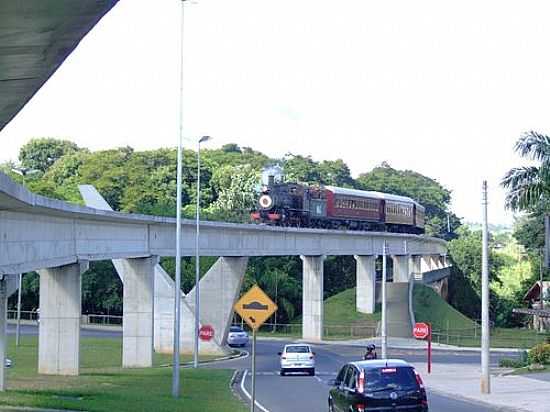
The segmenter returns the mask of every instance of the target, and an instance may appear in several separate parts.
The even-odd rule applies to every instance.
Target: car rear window
[[[234,326],[230,328],[230,332],[243,332],[243,329],[242,328],[237,326]]]
[[[418,384],[412,367],[388,367],[386,368],[381,368],[365,369],[365,392],[389,390],[409,390],[418,388]]]
[[[289,353],[309,353],[310,351],[309,347],[307,346],[290,346],[286,348],[286,352]]]

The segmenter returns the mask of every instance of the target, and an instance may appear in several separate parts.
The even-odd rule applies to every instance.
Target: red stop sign
[[[214,338],[215,333],[214,328],[210,325],[204,325],[200,328],[199,333],[199,338],[203,341],[209,341]]]
[[[428,324],[421,322],[417,322],[414,327],[413,330],[413,336],[417,339],[423,340],[430,336],[430,327]]]

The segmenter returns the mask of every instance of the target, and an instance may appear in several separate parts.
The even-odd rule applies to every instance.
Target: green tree
[[[33,138],[19,150],[19,160],[22,166],[27,169],[33,169],[45,172],[60,158],[63,156],[80,150],[76,144],[66,140],[62,140],[51,138]]]
[[[538,163],[538,165],[513,168],[507,172],[502,181],[502,186],[508,190],[506,198],[506,206],[512,210],[531,211],[542,208],[547,210],[550,197],[550,137],[533,131],[530,131],[522,136],[515,145],[515,152],[528,160]]]
[[[370,190],[411,197],[423,205],[426,209],[426,233],[430,235],[434,235],[449,239],[453,237],[453,233],[460,225],[460,221],[457,216],[449,212],[450,208],[451,192],[435,180],[416,172],[408,170],[397,170],[384,163],[380,166],[375,168],[370,172],[361,174],[357,179],[357,183],[360,188],[364,190]],[[451,226],[451,233],[447,233],[447,219],[449,215]]]

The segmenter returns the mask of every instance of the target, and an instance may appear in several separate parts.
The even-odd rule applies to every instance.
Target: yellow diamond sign
[[[249,291],[245,293],[235,305],[234,309],[253,330],[257,330],[277,309],[277,306],[259,286],[255,285]]]

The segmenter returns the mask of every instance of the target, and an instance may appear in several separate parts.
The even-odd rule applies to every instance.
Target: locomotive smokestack
[[[269,175],[268,178],[268,186],[273,186],[275,182],[275,176],[271,175]]]

